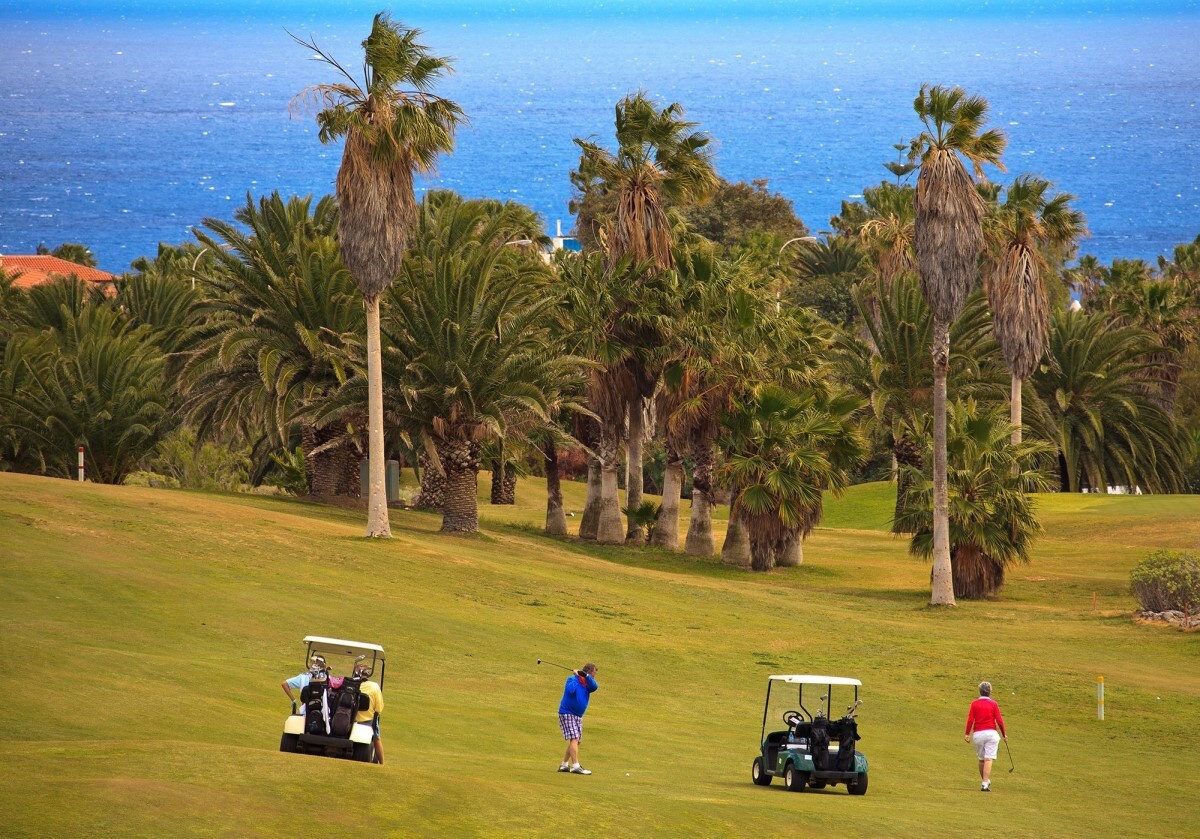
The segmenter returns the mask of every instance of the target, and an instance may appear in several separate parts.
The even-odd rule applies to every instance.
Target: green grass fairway
[[[1039,499],[1047,532],[1031,565],[1013,569],[1001,600],[927,609],[929,567],[907,555],[907,543],[885,532],[892,501],[888,485],[860,486],[829,506],[826,525],[806,543],[804,566],[759,576],[660,551],[604,549],[539,536],[545,502],[538,482],[522,480],[516,508],[481,507],[484,531],[475,537],[440,537],[437,515],[392,511],[393,540],[365,542],[363,513],[280,499],[113,487],[0,473],[0,654],[9,677],[0,729],[0,804],[4,836],[344,835],[833,836],[1178,836],[1194,834],[1200,791],[1200,634],[1132,623],[1127,571],[1153,547],[1200,547],[1200,497],[1047,496]],[[803,672],[856,676],[864,682],[860,727],[872,774],[867,796],[850,798],[843,789],[797,794],[750,784],[768,673]],[[383,767],[278,752],[287,704],[278,683],[301,668],[306,633],[378,642],[388,650]],[[556,773],[563,746],[555,719],[564,673],[534,664],[539,657],[571,665],[596,661],[601,686],[587,715],[582,754],[591,778]],[[961,740],[966,710],[982,677],[992,680],[1010,728],[1015,774],[1001,750],[991,796],[979,794],[973,751]],[[1107,721],[1096,721],[1095,684],[1106,677]],[[583,487],[571,485],[567,504],[578,511]]]

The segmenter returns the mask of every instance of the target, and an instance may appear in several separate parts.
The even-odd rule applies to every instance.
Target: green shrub
[[[185,427],[175,431],[160,442],[150,463],[152,471],[174,478],[182,488],[236,492],[249,480],[250,462],[247,450],[209,441],[198,445],[195,432]]]
[[[1181,551],[1159,550],[1151,553],[1147,559],[1135,566],[1131,573],[1131,590],[1144,610],[1155,612],[1175,610],[1194,615],[1200,602],[1200,554]]]
[[[126,486],[176,489],[180,486],[179,481],[172,477],[149,471],[140,470],[131,473],[125,477],[122,483]]]

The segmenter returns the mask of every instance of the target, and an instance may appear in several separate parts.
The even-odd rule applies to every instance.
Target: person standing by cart
[[[970,706],[965,729],[964,740],[973,744],[976,749],[982,792],[990,792],[990,777],[992,765],[997,756],[998,748],[1001,739],[1007,740],[1005,724],[998,705],[991,697],[992,687],[989,681],[983,681],[978,685],[979,697]]]
[[[599,689],[595,677],[597,670],[596,665],[589,662],[567,678],[558,712],[560,727],[567,744],[566,752],[558,771],[584,775],[591,775],[591,771],[582,767],[579,761],[579,746],[582,736],[583,717],[587,709],[591,694]]]

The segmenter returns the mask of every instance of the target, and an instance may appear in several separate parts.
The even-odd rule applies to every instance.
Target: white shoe
[[[569,763],[563,762],[558,769],[558,772],[568,772],[570,769]]]
[[[593,773],[591,771],[584,768],[580,764],[576,764],[570,767],[569,772],[573,774],[587,775],[591,775]]]

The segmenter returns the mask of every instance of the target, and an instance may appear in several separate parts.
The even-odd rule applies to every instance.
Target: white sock
[[[576,762],[570,767],[573,768],[582,768],[580,763]]]

